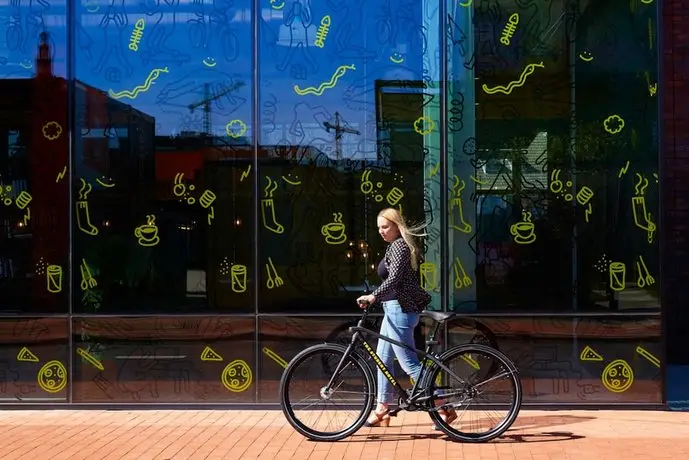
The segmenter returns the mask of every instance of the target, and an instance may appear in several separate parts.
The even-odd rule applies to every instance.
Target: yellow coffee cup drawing
[[[151,215],[147,215],[147,224],[142,225],[136,228],[134,234],[138,240],[138,244],[145,247],[149,247],[157,245],[160,241],[158,234],[158,228],[155,224],[155,216]]]
[[[513,224],[510,228],[510,232],[514,238],[514,242],[518,244],[532,244],[537,238],[535,231],[535,225],[531,221],[531,212],[523,212],[523,221]]]
[[[321,233],[324,237],[327,244],[335,245],[345,243],[347,239],[345,224],[342,221],[342,213],[333,213],[334,218],[332,222],[326,224],[321,227]]]

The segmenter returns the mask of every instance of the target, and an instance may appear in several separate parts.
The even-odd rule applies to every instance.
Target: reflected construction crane
[[[208,83],[204,84],[204,99],[198,102],[188,105],[189,108],[192,114],[198,107],[203,106],[204,115],[203,124],[204,136],[211,137],[211,109],[210,107],[212,102],[244,86],[244,82],[239,81],[239,82],[225,88],[221,91],[213,95],[210,94],[210,84]]]

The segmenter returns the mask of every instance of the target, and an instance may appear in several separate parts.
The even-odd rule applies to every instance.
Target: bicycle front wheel
[[[375,386],[371,370],[356,352],[350,353],[344,361],[346,347],[333,344],[319,344],[306,349],[293,358],[283,373],[280,385],[280,400],[282,409],[288,421],[299,433],[314,441],[335,441],[350,436],[363,426],[374,405]],[[327,386],[341,361],[342,365],[331,386]]]
[[[447,435],[456,440],[467,442],[487,442],[503,434],[514,422],[519,412],[522,398],[522,389],[517,369],[511,361],[502,353],[484,345],[474,344],[467,344],[452,348],[441,355],[440,360],[454,375],[436,365],[432,369],[426,376],[425,383],[429,396],[429,414],[434,421]],[[457,417],[446,422],[434,408],[438,406],[455,410]],[[486,368],[492,371],[486,373]]]

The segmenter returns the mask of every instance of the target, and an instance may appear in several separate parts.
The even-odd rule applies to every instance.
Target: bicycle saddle
[[[438,322],[443,322],[457,315],[453,312],[442,312],[426,311],[424,310],[421,314],[427,316]]]

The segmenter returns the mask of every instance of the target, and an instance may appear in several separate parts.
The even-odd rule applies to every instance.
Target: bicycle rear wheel
[[[514,422],[519,412],[522,399],[522,388],[516,367],[504,354],[485,345],[467,344],[452,348],[441,355],[440,361],[462,380],[459,380],[440,367],[436,365],[426,374],[424,387],[428,389],[429,399],[429,414],[438,427],[453,439],[466,442],[487,442],[503,434]],[[455,409],[458,418],[447,423],[433,407],[437,405]],[[485,369],[492,369],[487,376]]]
[[[361,428],[373,407],[375,394],[375,384],[369,366],[353,351],[344,362],[330,389],[325,388],[346,352],[346,347],[333,344],[319,344],[306,349],[293,358],[284,371],[280,384],[280,401],[282,409],[288,421],[299,433],[314,441],[336,441],[349,436]]]

